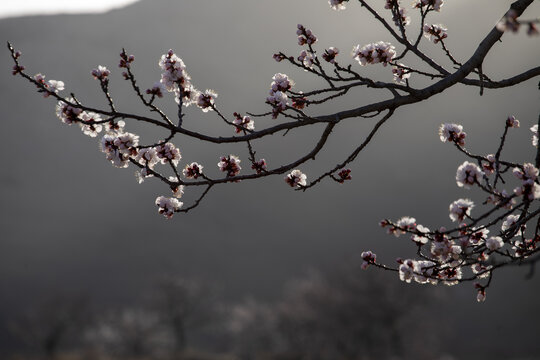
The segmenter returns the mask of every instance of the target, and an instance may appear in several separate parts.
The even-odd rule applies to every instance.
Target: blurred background
[[[168,221],[156,213],[155,198],[170,192],[162,183],[149,179],[139,186],[132,168],[114,169],[98,149],[98,141],[83,135],[77,127],[64,126],[55,116],[55,101],[43,98],[30,83],[11,75],[12,62],[7,48],[0,53],[1,106],[0,145],[4,165],[0,174],[0,359],[166,359],[174,357],[202,359],[540,359],[538,336],[540,289],[538,275],[526,280],[530,268],[510,268],[496,273],[485,303],[478,304],[472,283],[449,288],[403,284],[394,273],[359,270],[361,251],[376,251],[379,259],[392,265],[396,257],[414,256],[415,247],[408,239],[389,237],[378,225],[380,219],[413,216],[426,227],[451,226],[447,206],[457,198],[468,197],[481,204],[484,195],[456,187],[455,170],[466,159],[438,139],[438,126],[445,121],[464,124],[470,151],[482,154],[495,152],[507,115],[515,115],[522,127],[512,132],[502,156],[514,162],[534,161],[529,128],[538,121],[539,103],[538,78],[505,90],[487,90],[481,98],[477,89],[457,86],[420,104],[400,108],[351,167],[353,180],[343,185],[328,180],[304,193],[291,190],[280,176],[214,188],[199,208]],[[112,70],[110,89],[119,110],[147,114],[116,67],[122,47],[135,56],[134,70],[142,90],[160,79],[159,58],[171,48],[185,61],[195,87],[218,91],[217,104],[224,114],[269,111],[264,103],[273,74],[283,72],[296,81],[295,89],[308,91],[325,85],[306,73],[274,61],[271,55],[280,50],[297,57],[296,24],[304,24],[319,38],[318,48],[339,47],[344,64],[353,45],[392,39],[353,1],[341,12],[331,11],[326,0],[267,1],[219,0],[196,1],[144,0],[116,9],[94,7],[90,14],[13,17],[6,9],[0,20],[0,36],[23,53],[21,61],[29,74],[43,73],[47,79],[61,80],[85,104],[103,108],[107,104],[90,72],[100,64]],[[511,1],[450,1],[427,21],[448,26],[447,45],[458,59],[465,60],[507,9]],[[505,34],[484,62],[484,73],[499,80],[538,65],[540,39],[520,34]],[[300,169],[311,179],[342,161],[361,142],[376,120],[351,119],[333,133],[324,152]],[[256,150],[272,167],[310,150],[322,129],[315,126],[253,143]],[[173,142],[180,148],[185,164],[196,160],[214,175],[221,155],[238,154],[247,167],[247,152],[243,147],[212,145],[177,136]],[[311,114],[327,114],[382,99],[386,95],[375,91],[361,91],[311,110]],[[185,127],[213,134],[233,135],[214,114],[188,108]],[[165,135],[152,128],[130,123],[126,126],[147,144]],[[390,69],[375,65],[361,70],[376,79],[391,81]],[[450,68],[439,49],[426,41],[422,49]],[[174,118],[176,103],[167,95],[157,104]],[[538,1],[525,12],[525,18],[539,17]],[[255,119],[258,129],[283,120]],[[182,201],[191,202],[200,194],[189,189]],[[31,7],[31,15],[53,12]],[[412,84],[419,87],[427,82],[412,78]]]

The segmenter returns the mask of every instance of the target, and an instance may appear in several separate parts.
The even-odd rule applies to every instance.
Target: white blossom
[[[520,215],[508,215],[504,220],[501,226],[501,231],[505,232],[514,226],[518,221],[520,217]],[[517,230],[513,236],[521,236],[522,234],[522,230],[521,228]],[[521,227],[525,226],[522,223]]]
[[[322,53],[322,58],[326,61],[332,64],[334,64],[336,63],[335,59],[336,57],[339,53],[339,49],[335,47],[331,47],[327,49],[326,49],[324,53],[323,55]]]
[[[429,240],[429,238],[424,234],[428,234],[430,231],[428,228],[422,225],[418,224],[417,226],[416,224],[416,230],[420,233],[418,234],[414,234],[412,235],[411,240],[418,244],[426,244]]]
[[[361,256],[364,261],[362,262],[361,267],[363,270],[367,269],[368,266],[376,261],[376,254],[370,251],[366,251],[362,252]]]
[[[414,261],[414,280],[418,283],[422,284],[429,283],[433,285],[437,284],[437,279],[434,279],[434,268],[436,267],[436,263],[431,261],[426,260]]]
[[[463,130],[463,126],[458,124],[450,123],[445,123],[440,125],[439,130],[439,134],[441,142],[452,142],[457,144],[463,147],[465,143],[464,140],[467,134]]]
[[[201,176],[203,172],[202,173],[203,166],[195,162],[190,163],[192,164],[186,165],[186,166],[183,170],[183,175],[188,179],[196,179],[200,176]]]
[[[398,66],[393,66],[392,70],[394,82],[398,84],[406,84],[406,79],[410,78],[411,74],[410,71],[409,71],[405,69],[405,65],[401,63],[398,63]]]
[[[135,158],[135,159],[138,163],[151,169],[153,169],[154,165],[158,163],[160,160],[157,155],[157,153],[156,149],[152,147],[147,147],[149,148],[143,148],[139,150]]]
[[[243,116],[243,117],[236,113],[235,114],[236,118],[232,121],[235,126],[235,133],[239,133],[245,130],[253,131],[254,129],[254,122],[251,118],[250,116]]]
[[[49,91],[54,93],[58,93],[60,91],[64,90],[65,86],[64,82],[62,81],[54,80],[51,80],[47,81],[47,86]]]
[[[125,132],[118,135],[113,141],[114,144],[119,151],[125,154],[130,154],[133,152],[133,148],[137,146],[139,140],[139,136],[132,133]]]
[[[312,68],[314,63],[315,55],[308,51],[304,50],[303,49],[297,59],[306,67],[308,68]]]
[[[214,90],[208,89],[203,93],[201,92],[195,92],[196,105],[204,112],[212,111],[213,109],[212,108],[217,97],[218,95]]]
[[[102,125],[98,123],[98,124],[94,123],[102,120],[99,114],[91,112],[82,112],[79,116],[81,122],[79,123],[84,134],[91,137],[96,137],[102,130]]]
[[[538,142],[539,144],[538,138],[539,140],[538,124],[535,125],[530,128],[530,129],[533,134],[532,140],[532,144],[533,146],[538,147]]]
[[[468,188],[476,183],[481,181],[484,174],[478,165],[466,161],[458,167],[456,175],[456,181],[458,186]]]
[[[136,178],[139,184],[141,184],[146,178],[154,176],[149,172],[148,168],[143,168],[138,170],[135,173]]]
[[[394,235],[397,237],[401,235],[402,234],[406,233],[407,230],[412,231],[416,230],[417,225],[416,224],[416,219],[412,217],[404,216],[397,221],[396,226],[399,228],[395,230]]]
[[[380,41],[380,42],[368,44],[362,47],[360,45],[356,45],[353,49],[351,53],[352,57],[356,60],[363,66],[370,64],[382,63],[385,67],[396,55],[395,47],[389,43]]]
[[[78,116],[82,113],[82,109],[74,107],[63,101],[59,101],[56,106],[56,114],[59,119],[64,123],[70,125],[74,122],[76,122],[79,120]],[[70,103],[75,103],[75,100],[72,98],[65,99]]]
[[[181,158],[181,155],[179,149],[175,147],[175,145],[169,142],[159,145],[155,147],[157,155],[160,160],[162,164],[171,163],[177,166]]]
[[[184,192],[184,185],[180,185],[178,186],[177,186],[172,189],[173,195],[176,198],[181,198],[183,196]]]
[[[328,2],[332,9],[337,11],[346,9],[346,7],[343,3],[347,0],[329,0]]]
[[[170,219],[174,214],[174,212],[177,212],[183,204],[183,203],[179,201],[175,198],[169,198],[162,196],[160,196],[156,199],[155,204],[159,207],[158,212],[163,215],[167,218]]]
[[[409,283],[413,280],[414,276],[414,273],[415,261],[410,259],[406,259],[399,267],[399,276],[400,280]]]
[[[470,216],[471,209],[474,207],[474,203],[468,199],[458,199],[450,204],[449,209],[449,215],[452,221],[463,221],[464,218]]]
[[[487,248],[492,251],[494,251],[500,248],[504,245],[504,243],[501,237],[497,236],[493,237],[489,237],[486,241],[485,243]]]
[[[292,187],[298,186],[299,187],[306,186],[307,182],[306,183],[307,178],[308,177],[299,170],[295,169],[284,178],[287,184],[288,184]]]

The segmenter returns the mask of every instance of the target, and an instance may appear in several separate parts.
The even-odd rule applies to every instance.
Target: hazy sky
[[[8,0],[3,0],[0,4],[0,18],[14,17],[18,16],[35,15],[55,14],[66,13],[96,13],[105,12],[115,8],[123,7],[139,0],[94,0],[90,1],[76,0],[49,0],[45,1],[39,0],[18,1]]]

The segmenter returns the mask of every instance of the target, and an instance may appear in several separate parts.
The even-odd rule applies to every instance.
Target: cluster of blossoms
[[[164,85],[160,82],[156,82],[151,89],[148,89],[146,90],[146,94],[152,95],[161,98],[163,97],[163,93],[166,89]]]
[[[158,210],[160,214],[164,215],[165,217],[169,219],[173,216],[175,212],[179,211],[180,207],[184,204],[175,198],[169,198],[162,196],[157,197],[155,203],[158,206],[159,210]]]
[[[458,199],[450,204],[449,209],[449,215],[451,220],[455,222],[455,221],[459,221],[459,222],[463,221],[465,217],[470,217],[470,213],[475,204],[469,199]]]
[[[406,26],[410,24],[411,23],[411,19],[410,17],[406,15],[406,11],[405,8],[399,8],[394,14],[392,19],[394,22],[396,26]]]
[[[380,41],[380,42],[368,44],[362,47],[360,45],[356,45],[353,49],[351,54],[354,59],[358,61],[360,65],[364,66],[368,64],[373,64],[382,63],[385,67],[396,55],[395,47],[389,43]]]
[[[336,63],[335,59],[336,57],[339,53],[339,49],[335,47],[331,47],[327,49],[326,48],[324,53],[322,56],[323,59],[328,62],[332,64],[334,64]]]
[[[508,116],[507,120],[506,121],[506,125],[511,128],[518,128],[520,127],[520,123],[519,120],[516,119],[515,116]]]
[[[110,132],[105,134],[101,141],[100,145],[101,151],[105,153],[107,158],[115,167],[124,168],[128,167],[129,163],[129,158],[132,156],[136,156],[139,137],[134,134],[126,132]]]
[[[175,198],[180,198],[183,196],[184,192],[184,185],[176,185],[176,184],[171,186],[172,191]],[[178,180],[173,177],[170,177],[169,180],[173,181]]]
[[[375,254],[370,251],[363,251],[361,255],[362,259],[364,260],[361,265],[361,268],[365,270],[366,269],[367,269],[369,265],[376,262],[376,254]]]
[[[72,98],[67,98],[68,103],[60,100],[56,106],[56,114],[59,119],[65,124],[70,125],[75,122],[78,122],[79,116],[82,112],[82,109],[72,106],[67,103],[73,104],[76,101]]]
[[[507,235],[511,237],[518,236],[522,236],[525,229],[525,225],[523,224],[518,228],[517,229],[515,225],[519,222],[520,216],[518,215],[508,215],[504,220],[501,226],[501,231]]]
[[[64,123],[70,125],[77,122],[80,126],[84,134],[92,137],[96,137],[101,132],[103,127],[101,124],[103,121],[98,113],[83,111],[82,109],[72,106],[68,103],[74,104],[75,100],[72,98],[66,98],[67,103],[60,100],[56,106],[56,116]],[[123,128],[124,121],[118,121],[122,124]]]
[[[183,175],[188,179],[196,179],[200,176],[202,176],[203,172],[202,173],[203,166],[195,162],[190,163],[192,164],[186,165],[186,166],[183,170]]]
[[[83,111],[79,116],[81,129],[85,135],[92,137],[96,137],[102,130],[102,126],[100,122],[102,121],[100,115],[96,113]]]
[[[538,177],[539,171],[533,164],[529,163],[525,163],[522,168],[516,167],[513,169],[513,173],[518,179],[522,181],[521,186],[515,188],[514,193],[519,196],[526,196],[529,201],[540,198],[540,186],[536,182]]]
[[[306,186],[307,182],[306,183],[307,177],[307,176],[297,169],[295,169],[284,178],[285,182],[290,185],[288,186],[294,187],[298,186],[299,187]]]
[[[145,178],[153,176],[148,170],[152,170],[157,163],[161,160],[158,158],[156,149],[152,147],[148,148],[144,148],[140,149],[135,157],[135,161],[144,166],[141,170],[136,172],[136,176],[139,183],[143,182]]]
[[[177,166],[181,158],[180,150],[173,144],[168,142],[155,147],[157,156],[162,164],[170,163],[175,165],[173,166]]]
[[[443,5],[444,4],[444,0],[416,0],[412,3],[413,8],[422,8],[427,7],[436,11],[440,11],[440,9]]]
[[[120,60],[118,66],[119,68],[123,68],[128,69],[131,67],[131,63],[135,60],[134,55],[127,55],[127,54],[124,50],[121,54],[120,52]],[[124,78],[128,78],[128,74],[127,73],[123,73]]]
[[[312,68],[314,63],[315,57],[316,56],[312,53],[308,51],[304,50],[303,49],[300,53],[300,54],[297,59],[306,67],[308,68]]]
[[[463,127],[460,125],[452,123],[445,123],[440,126],[439,131],[440,140],[443,142],[451,142],[456,144],[460,146],[464,146],[465,144],[466,133],[463,131]]]
[[[405,84],[407,79],[410,78],[411,74],[409,70],[407,70],[405,65],[401,63],[398,63],[397,66],[393,66],[392,70],[394,82],[398,84]]]
[[[414,279],[418,283],[422,284],[429,283],[434,285],[437,284],[437,279],[434,278],[434,272],[433,270],[436,265],[435,263],[430,261],[424,260],[420,261],[409,259],[400,262],[399,273],[400,280],[410,283]]]
[[[277,73],[273,76],[272,80],[270,92],[269,91],[270,96],[267,97],[266,101],[273,106],[272,116],[276,119],[279,113],[285,110],[289,104],[289,99],[286,93],[286,91],[290,90],[295,83],[289,79],[287,75],[279,73]]]
[[[393,14],[393,18],[392,19],[394,22],[396,26],[405,26],[410,24],[411,20],[406,14],[406,12],[405,8],[400,7],[400,1],[398,0],[386,0],[385,7],[385,9],[387,9],[391,10]]]
[[[207,112],[213,110],[213,107],[215,99],[218,96],[216,92],[210,89],[207,89],[204,93],[200,92],[195,92],[195,97],[194,95],[195,101],[197,106],[202,109],[203,112]]]
[[[176,100],[179,104],[180,100],[186,107],[195,102],[194,96],[195,90],[191,82],[191,78],[187,72],[184,62],[170,49],[167,54],[162,55],[159,62],[159,66],[163,71],[161,77],[161,82],[165,87],[168,92],[174,92],[176,96]]]
[[[40,87],[38,91],[42,93],[45,98],[49,97],[52,93],[57,93],[60,91],[64,90],[65,85],[63,81],[53,80],[45,81],[45,76],[41,74],[37,74],[34,76],[34,80],[42,86],[42,88]]]
[[[266,163],[265,159],[261,159],[258,161],[254,161],[251,167],[251,168],[256,171],[257,174],[260,174],[266,171],[267,167],[267,163]]]
[[[501,237],[497,236],[493,236],[495,237],[489,237],[485,242],[487,250],[488,248],[490,251],[494,251],[500,249],[504,244],[504,243]]]
[[[471,212],[475,205],[470,199],[459,199],[449,204],[449,217],[454,222],[458,222],[459,226],[452,230],[442,227],[435,231],[431,231],[427,228],[417,223],[414,217],[402,217],[395,223],[388,220],[381,221],[380,225],[387,229],[388,233],[397,236],[409,234],[412,240],[418,247],[418,253],[422,255],[421,260],[410,259],[404,260],[398,259],[397,270],[402,281],[434,284],[441,282],[447,285],[453,285],[465,280],[484,279],[491,276],[497,262],[487,263],[490,257],[526,258],[537,251],[540,244],[540,236],[536,235],[528,240],[525,236],[526,226],[528,219],[526,209],[518,214],[512,214],[516,196],[521,196],[525,204],[540,198],[540,186],[538,182],[539,170],[532,164],[514,165],[512,173],[522,183],[513,190],[515,195],[509,196],[505,190],[500,191],[495,188],[497,181],[491,182],[488,177],[495,172],[497,158],[491,154],[484,157],[476,156],[484,171],[476,164],[466,161],[458,167],[456,176],[457,186],[468,188],[476,183],[490,196],[483,204],[493,204],[496,208],[477,218],[471,218]],[[450,142],[463,146],[465,135],[462,125],[452,124],[442,124],[438,130],[441,142]],[[370,265],[385,267],[376,262],[376,256],[371,252],[363,252],[362,268],[366,268]],[[479,220],[492,215],[498,209],[510,209],[485,225],[476,225]],[[488,284],[484,286],[476,282],[477,301],[485,301]],[[519,121],[513,116],[509,116],[505,123],[506,129],[519,127]],[[493,226],[501,220],[500,233],[489,236],[489,227]],[[468,266],[474,277],[464,279],[463,273]],[[512,247],[513,253],[503,249],[506,244]],[[508,170],[508,163],[503,162]]]
[[[443,25],[439,24],[425,24],[423,29],[424,35],[427,38],[435,44],[447,38],[448,37],[447,30]]]
[[[398,220],[398,221],[395,226],[391,226],[387,230],[389,234],[393,234],[397,237],[407,232],[408,231],[413,231],[417,228],[416,219],[412,217],[403,217]],[[386,224],[381,223],[381,226],[386,226]]]
[[[233,115],[235,116],[235,120],[234,118],[233,123],[235,126],[235,133],[239,133],[243,131],[253,131],[254,129],[254,121],[249,117],[251,116],[242,116],[238,113],[235,112]]]
[[[310,29],[306,29],[302,24],[298,24],[297,26],[297,30],[296,34],[298,35],[298,43],[301,47],[302,46],[306,44],[309,45],[313,45],[317,40],[316,36],[314,35]]]
[[[109,71],[106,67],[99,65],[97,69],[93,69],[92,71],[92,75],[93,77],[101,82],[108,82],[108,77],[110,74],[110,69]]]
[[[496,159],[494,155],[493,154],[487,154],[485,158],[486,161],[482,161],[482,169],[486,175],[490,175],[494,173],[495,171],[495,167]]]
[[[220,162],[217,164],[220,170],[227,173],[227,177],[232,177],[238,175],[241,169],[240,165],[238,164],[242,161],[236,156],[234,155],[231,155],[222,157],[221,158]]]
[[[337,11],[346,9],[346,7],[344,4],[344,3],[350,1],[348,0],[329,0],[328,2],[332,9]]]
[[[458,167],[456,175],[456,181],[458,186],[468,188],[476,183],[479,183],[482,179],[484,175],[483,171],[481,170],[479,166],[466,160],[463,164]]]

